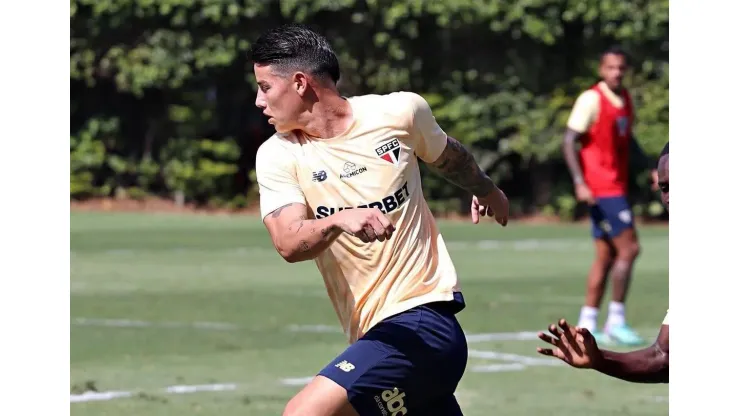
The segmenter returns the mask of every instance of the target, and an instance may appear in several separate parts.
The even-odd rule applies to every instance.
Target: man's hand
[[[589,205],[595,205],[595,199],[592,194],[590,188],[584,183],[575,183],[575,190],[576,198],[578,201],[587,203]]]
[[[537,352],[544,355],[557,357],[568,364],[576,368],[594,368],[598,366],[603,357],[592,334],[586,329],[578,327],[571,327],[563,318],[559,322],[559,327],[553,324],[549,326],[549,331],[554,337],[541,332],[537,335],[541,340],[554,346],[554,349],[546,348],[537,348]]]
[[[658,177],[658,173],[657,169],[653,169],[652,171],[651,169],[651,176],[652,182],[651,186],[653,191],[657,191],[659,190],[659,186],[658,181],[659,183]]]
[[[491,193],[481,197],[473,196],[471,206],[471,216],[473,224],[478,224],[480,216],[490,216],[494,217],[496,221],[503,226],[506,226],[508,222],[509,210],[509,202],[504,192],[497,187],[495,187]]]
[[[377,208],[356,208],[342,211],[335,214],[337,226],[347,233],[358,238],[364,242],[383,241],[390,239],[395,228],[388,218]]]

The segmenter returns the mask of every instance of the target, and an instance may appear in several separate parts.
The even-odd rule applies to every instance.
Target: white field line
[[[176,385],[167,387],[156,392],[158,393],[171,394],[190,394],[200,392],[231,391],[236,390],[237,385],[232,383],[226,383],[224,384],[188,385]],[[130,391],[116,391],[94,392],[89,391],[81,394],[70,394],[70,403],[75,403],[97,401],[106,401],[121,398],[128,398],[133,397],[140,392]]]
[[[146,321],[127,319],[109,319],[87,318],[74,318],[73,325],[82,326],[114,327],[123,328],[187,328],[209,330],[214,330],[229,331],[239,329],[237,325],[227,323],[215,322],[160,322]]]
[[[468,371],[476,373],[492,373],[516,371],[525,371],[528,367],[543,366],[561,366],[563,363],[555,359],[540,358],[508,353],[484,350],[468,350],[469,358],[473,358],[496,361],[503,361],[503,363],[496,363],[472,366],[468,368]],[[287,386],[302,386],[308,384],[314,377],[295,377],[293,378],[282,378],[281,383]]]
[[[518,363],[528,366],[559,366],[563,364],[562,362],[554,358],[540,358],[521,355],[517,354],[507,353],[485,350],[469,350],[468,354],[470,358],[474,358],[490,360],[495,360]]]
[[[181,328],[224,331],[233,331],[245,328],[234,324],[219,322],[174,322],[168,321],[160,322],[125,319],[73,318],[72,325],[81,326],[124,328],[132,328],[181,329]],[[469,334],[466,337],[468,343],[475,343],[495,341],[529,341],[537,339],[537,331],[521,331],[517,332],[485,333]],[[294,324],[287,327],[288,332],[307,333],[321,333],[342,334],[341,329],[337,326],[319,324],[315,325],[298,325]]]
[[[467,343],[472,343],[496,341],[528,341],[537,339],[537,332],[533,331],[522,331],[518,332],[485,333],[471,334],[466,334]],[[342,331],[337,327],[326,325],[292,325],[288,327],[288,331],[295,332],[322,333],[341,333]]]

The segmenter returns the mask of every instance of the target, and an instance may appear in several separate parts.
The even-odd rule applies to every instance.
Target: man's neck
[[[618,86],[615,88],[611,88],[605,81],[601,81],[602,84],[605,89],[609,90],[618,95],[621,94],[623,87],[624,86]]]
[[[306,114],[307,120],[304,126],[301,130],[307,135],[313,137],[326,139],[336,137],[347,131],[353,121],[353,113],[351,105],[348,100],[338,95],[331,95],[322,98],[314,104],[310,111]]]

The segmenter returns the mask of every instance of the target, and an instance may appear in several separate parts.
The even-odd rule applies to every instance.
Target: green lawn
[[[71,392],[75,395],[91,387],[102,392],[131,392],[129,397],[71,404],[72,415],[277,415],[299,387],[300,380],[314,374],[347,345],[313,263],[288,264],[278,258],[259,219],[216,216],[72,213],[71,218]],[[564,368],[535,353],[539,342],[526,333],[539,330],[563,315],[575,322],[583,297],[585,275],[593,254],[586,226],[527,226],[514,223],[505,229],[489,224],[440,223],[459,274],[468,305],[459,317],[468,334],[499,334],[473,338],[470,343],[471,357],[457,396],[466,415],[534,415],[558,409],[558,413],[573,415],[652,415],[668,413],[668,386],[629,384],[590,372]],[[629,321],[652,342],[668,305],[668,241],[666,228],[640,228],[643,253],[637,264],[627,311]],[[208,385],[221,391],[183,391],[183,386]]]

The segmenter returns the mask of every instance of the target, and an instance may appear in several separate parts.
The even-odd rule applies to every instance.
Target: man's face
[[[665,155],[659,160],[658,175],[658,185],[660,189],[661,193],[661,199],[667,210],[669,207],[669,155]]]
[[[302,98],[299,92],[299,85],[290,77],[281,76],[274,73],[269,65],[260,65],[254,64],[254,72],[258,86],[258,90],[255,105],[259,108],[263,110],[263,114],[268,117],[268,122],[274,126],[277,132],[284,133],[297,129],[298,127],[297,119],[301,112],[302,104]]]
[[[611,90],[616,90],[622,87],[624,75],[627,69],[627,65],[624,56],[616,54],[606,54],[603,58],[600,65],[599,72],[600,76]]]

